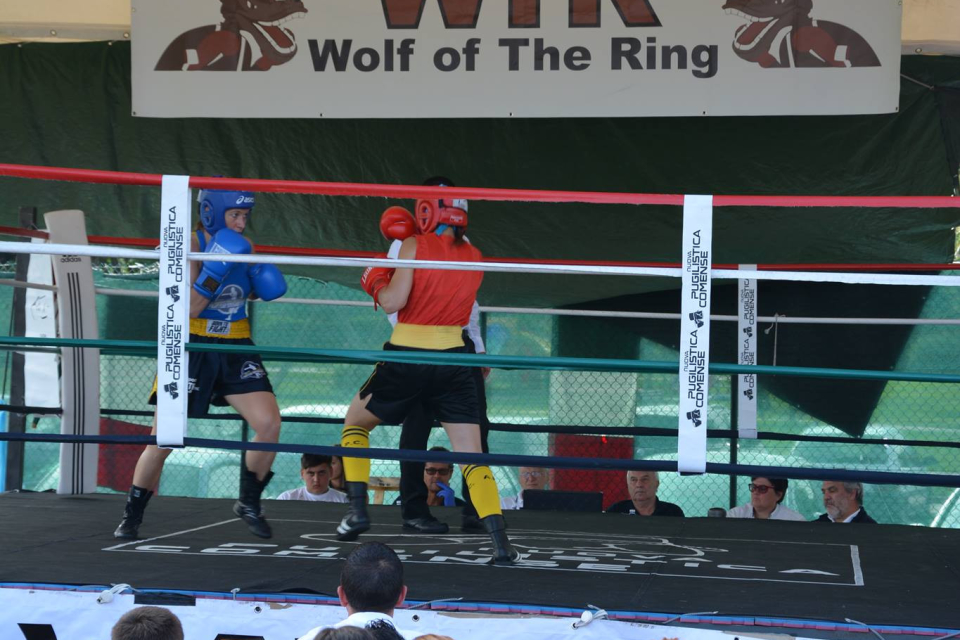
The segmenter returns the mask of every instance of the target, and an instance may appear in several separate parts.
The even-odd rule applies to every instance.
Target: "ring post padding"
[[[681,289],[679,395],[678,472],[703,474],[706,469],[706,453],[708,410],[709,343],[710,329],[712,218],[712,196],[687,195],[684,201]]]
[[[60,376],[62,403],[61,434],[98,435],[99,429],[100,351],[92,347],[61,349]],[[53,264],[55,279],[57,285],[58,327],[60,338],[83,341],[99,339],[91,258],[66,251],[56,257]],[[73,443],[60,446],[60,474],[57,493],[71,495],[97,492],[98,447]],[[47,212],[44,217],[52,243],[86,245],[87,239],[84,212],[77,210]]]
[[[738,317],[737,346],[737,363],[741,365],[757,365],[757,315],[758,305],[756,278],[743,278],[738,281]],[[752,373],[739,374],[739,380],[737,398],[738,434],[740,438],[757,439],[757,418],[758,388],[756,375]],[[743,264],[739,268],[755,271],[758,265]]]
[[[182,447],[187,426],[187,401],[189,389],[189,354],[185,348],[189,328],[190,268],[187,261],[191,202],[188,176],[164,176],[162,180],[158,325],[157,382],[157,444],[161,447]]]

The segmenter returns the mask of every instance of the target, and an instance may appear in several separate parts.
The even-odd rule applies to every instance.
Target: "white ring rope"
[[[683,271],[679,268],[632,267],[624,266],[529,264],[497,262],[462,262],[399,260],[383,258],[358,258],[291,256],[256,254],[250,255],[217,254],[217,260],[225,262],[266,263],[281,265],[348,267],[362,267],[373,266],[395,268],[401,267],[428,268],[435,270],[454,270],[551,274],[680,277]],[[768,271],[713,268],[710,275],[714,279],[732,279],[753,278],[759,280],[818,282],[830,282],[852,284],[931,286],[960,287],[960,276],[935,275]],[[158,260],[159,250],[137,250],[95,245],[39,244],[2,241],[0,245],[0,253],[68,255]],[[187,260],[202,261],[209,258],[206,253],[188,252]]]
[[[757,322],[768,323],[818,325],[869,325],[892,326],[960,326],[960,319],[879,318],[853,317],[809,317],[777,315],[773,316],[757,316]],[[676,320],[681,316],[677,313],[632,312],[622,311],[480,306],[480,312],[487,313],[609,318]],[[373,308],[373,301],[364,301],[329,299],[296,298],[286,296],[269,303]],[[159,298],[158,291],[138,290],[97,287],[95,291],[100,295],[126,297]],[[0,286],[58,291],[58,286],[23,282],[7,279],[0,279]],[[738,316],[711,314],[711,321],[738,322]],[[265,302],[257,299],[250,301],[257,304]]]

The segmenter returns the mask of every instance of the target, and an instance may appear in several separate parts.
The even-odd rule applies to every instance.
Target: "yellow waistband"
[[[190,333],[196,335],[218,338],[234,339],[251,338],[249,319],[244,319],[231,322],[219,320],[215,320],[200,318],[191,318],[190,323]]]
[[[390,338],[390,343],[399,346],[427,349],[442,350],[465,346],[462,337],[462,328],[457,326],[433,326],[397,323]]]

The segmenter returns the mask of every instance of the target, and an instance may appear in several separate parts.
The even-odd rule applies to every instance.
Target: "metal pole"
[[[738,432],[739,424],[738,401],[739,375],[734,374],[730,376],[731,384],[731,397],[730,424],[731,433],[730,440],[730,464],[737,464],[738,458]],[[729,481],[730,508],[736,507],[738,502],[737,487],[737,476],[731,474]]]
[[[254,326],[254,316],[257,305],[248,304],[248,320],[250,327],[251,337],[253,336]],[[244,419],[241,423],[241,441],[245,443],[249,441],[249,432],[250,430],[248,422]],[[242,490],[243,476],[245,469],[245,463],[246,451],[241,451],[240,462],[240,486],[238,486],[238,492]]]
[[[18,490],[23,488],[25,442],[8,442],[4,489],[9,490]],[[16,406],[25,405],[25,380],[24,371],[25,359],[23,353],[14,351],[12,357],[12,364],[10,390],[10,403]],[[26,329],[26,288],[14,288],[12,302],[12,337],[24,337]],[[19,221],[21,228],[36,229],[37,211],[36,207],[20,207],[19,212]],[[15,280],[21,282],[27,282],[30,256],[26,254],[18,254],[16,259]],[[12,433],[24,433],[27,419],[26,413],[9,413],[8,418],[8,431]]]

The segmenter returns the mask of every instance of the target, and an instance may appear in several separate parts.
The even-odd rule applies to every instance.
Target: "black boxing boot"
[[[248,528],[253,535],[263,538],[272,538],[272,530],[264,516],[260,501],[263,490],[269,483],[274,474],[270,472],[261,480],[257,479],[256,474],[247,469],[245,463],[241,469],[240,495],[238,500],[233,507],[233,512],[247,524]]]
[[[494,546],[493,565],[509,566],[514,564],[521,559],[520,553],[512,546],[506,533],[506,524],[501,514],[496,514],[485,517],[481,521],[486,531],[490,536]]]
[[[370,529],[371,523],[367,510],[367,483],[346,481],[345,486],[350,506],[347,514],[337,528],[337,539],[343,541],[354,541],[364,532]]]
[[[129,491],[123,517],[121,522],[114,533],[114,537],[120,539],[137,539],[139,527],[142,522],[143,515],[146,505],[153,494],[153,492],[143,488],[132,485]]]

